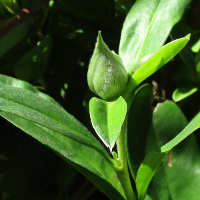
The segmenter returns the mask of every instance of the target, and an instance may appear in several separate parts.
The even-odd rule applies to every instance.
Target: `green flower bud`
[[[89,67],[87,77],[89,87],[92,91],[103,99],[109,100],[112,99],[117,98],[121,94],[125,87],[127,83],[128,79],[128,75],[120,57],[112,51],[110,51],[110,50],[104,42],[101,36],[101,33],[99,32],[96,45],[91,59],[89,65]]]

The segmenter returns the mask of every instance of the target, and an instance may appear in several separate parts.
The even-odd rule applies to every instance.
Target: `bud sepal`
[[[128,80],[128,75],[120,57],[113,51],[112,52],[104,42],[101,36],[101,33],[99,32],[96,45],[91,59],[90,62],[87,77],[89,87],[92,91],[103,99],[108,100],[114,99],[120,96],[120,95],[125,88],[126,85]]]

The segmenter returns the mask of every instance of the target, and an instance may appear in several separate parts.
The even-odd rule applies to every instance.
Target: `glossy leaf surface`
[[[0,83],[0,110],[14,114],[31,121],[58,132],[70,138],[72,138],[82,143],[89,145],[95,145],[94,139],[87,130],[87,129],[82,126],[78,121],[67,113],[60,107],[58,105],[46,100],[42,97],[38,96],[31,92],[27,90],[20,88],[11,87],[7,85]]]
[[[117,176],[111,164],[107,158],[94,149],[70,139],[50,129],[41,126],[28,120],[22,118],[18,116],[5,112],[0,111],[0,115],[22,130],[36,139],[46,146],[50,148],[60,156],[67,162],[74,167],[81,173],[85,176],[103,192],[111,199],[124,200],[124,193],[122,187],[120,183],[116,181]]]
[[[165,155],[163,152],[163,154],[158,152],[152,152],[154,151],[150,152],[149,152],[142,163],[138,171],[136,179],[136,186],[139,200],[143,200],[145,197],[147,190],[148,187],[151,180],[155,174],[163,159]]]
[[[141,83],[141,82],[147,78],[159,69],[168,62],[176,55],[177,55],[188,42],[190,37],[190,35],[187,35],[186,37],[175,40],[167,44],[160,49],[148,59],[145,63],[141,65],[139,69],[134,72],[130,81],[127,87],[128,89],[126,90],[131,90]]]
[[[177,102],[182,100],[186,98],[195,93],[198,89],[199,88],[193,87],[180,87],[182,88],[177,88],[173,93],[172,97],[175,102]]]
[[[111,198],[120,200],[124,199],[124,193],[120,184],[116,180],[117,176],[112,163],[108,154],[101,145],[83,125],[65,111],[51,98],[46,98],[47,95],[43,95],[28,83],[4,76],[0,76],[0,115],[39,141],[53,150],[84,175]]]
[[[127,105],[124,99],[121,97],[114,101],[106,101],[95,97],[91,99],[89,104],[91,121],[94,128],[97,134],[106,146],[110,148],[110,152],[112,149],[118,137],[124,120],[127,112]]]
[[[170,1],[166,0],[156,0],[152,1],[142,0],[137,0],[129,12],[124,23],[121,35],[121,38],[119,50],[119,54],[128,72],[131,66],[131,65],[135,63],[144,57],[148,55],[153,54],[164,44],[172,28],[181,18],[183,14],[191,0],[174,0]]]
[[[196,130],[199,128],[200,128],[200,113],[198,113],[188,124],[180,133],[166,144],[161,147],[161,151],[164,152],[166,152],[172,149],[173,148],[182,141]]]
[[[199,179],[200,177],[199,171],[200,167],[200,161],[198,145],[195,137],[192,135],[181,143],[171,150],[165,158],[160,166],[151,183],[148,194],[153,199],[159,199],[166,200],[170,199],[175,200],[190,199],[194,200],[199,198],[200,192],[198,188],[200,187]],[[160,147],[175,136],[187,125],[187,121],[183,113],[175,103],[170,101],[166,101],[166,102],[158,105],[154,111],[153,118],[153,125],[150,131],[149,140],[147,147],[148,151],[157,150],[159,151]],[[155,140],[151,140],[154,134]]]

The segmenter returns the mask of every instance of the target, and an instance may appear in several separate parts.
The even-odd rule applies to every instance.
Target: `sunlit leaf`
[[[172,28],[181,18],[183,14],[191,0],[175,0],[171,1],[165,0],[156,0],[152,1],[140,0],[135,2],[135,3],[129,12],[124,23],[122,31],[119,50],[119,54],[128,72],[132,65],[137,62],[144,57],[155,53],[159,49],[160,49],[165,42]]]
[[[91,121],[94,128],[97,134],[106,146],[110,148],[110,152],[111,151],[118,137],[124,120],[127,112],[127,105],[124,99],[121,97],[114,101],[106,101],[95,97],[91,99],[89,104]]]
[[[165,155],[163,152],[163,154],[158,152],[149,152],[142,163],[138,171],[136,179],[136,186],[139,200],[143,200],[145,197],[147,190],[149,184],[151,180],[155,174],[163,159]]]
[[[155,72],[172,59],[175,55],[179,53],[182,49],[188,42],[190,38],[190,35],[188,35],[183,38],[178,39],[171,42],[167,44],[160,49],[154,54],[143,64],[134,72],[131,79],[128,84],[127,89],[127,93],[131,92],[133,89],[134,88],[151,75]]]
[[[188,124],[179,134],[167,143],[161,147],[161,151],[164,152],[170,151],[173,148],[182,141],[196,130],[199,128],[200,128],[200,111]]]
[[[0,115],[42,143],[47,146],[55,152],[84,175],[91,181],[111,199],[124,200],[124,192],[122,186],[117,180],[117,175],[113,167],[112,159],[104,148],[80,122],[67,112],[57,103],[50,97],[44,95],[28,83],[2,75],[0,77]]]
[[[25,132],[43,144],[51,149],[55,152],[68,163],[85,176],[103,192],[111,199],[116,200],[125,200],[124,193],[122,187],[120,183],[116,181],[117,174],[114,170],[112,165],[107,156],[107,158],[100,153],[94,149],[73,140],[60,134],[61,133],[56,132],[25,119],[11,113],[5,112],[0,111],[0,115]]]
[[[193,87],[179,87],[181,88],[177,88],[173,93],[172,97],[175,102],[181,101],[182,100],[186,98],[195,93],[198,89],[199,88]]]

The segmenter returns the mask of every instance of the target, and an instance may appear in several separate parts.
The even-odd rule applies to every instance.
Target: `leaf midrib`
[[[139,50],[139,53],[137,55],[137,59],[136,57],[135,63],[137,63],[137,62],[140,57],[140,55],[141,53],[145,42],[148,34],[152,26],[154,19],[156,16],[161,3],[163,0],[160,0],[160,1],[152,17],[151,21],[149,25],[148,31],[146,33],[145,37]]]
[[[70,133],[64,132],[63,133],[54,129],[51,127],[52,130],[57,132],[82,144],[84,144],[93,148],[100,152],[105,156],[107,157],[106,154],[106,152],[96,143],[95,138],[93,140],[92,135],[90,136],[89,134],[85,136],[79,132],[75,131],[70,131],[70,129],[66,128],[67,131],[68,129]],[[7,98],[4,96],[5,97],[0,97],[4,100],[9,101],[14,104],[18,104],[20,106],[24,107],[25,109],[27,108],[33,111],[33,112],[37,112],[40,116],[44,116],[44,117],[49,119],[51,121],[55,120],[55,121],[63,126],[63,123],[62,123],[56,119],[53,118],[48,116],[41,112],[39,112],[35,110],[31,107],[27,105],[25,106],[21,103],[19,103],[15,101],[12,99]],[[44,125],[40,123],[36,122],[33,123],[35,123],[39,125],[43,126],[47,128],[50,128],[46,125]],[[30,120],[24,117],[21,118],[23,118],[29,120],[30,122],[34,122]],[[48,103],[52,104],[53,106],[55,105],[48,101]],[[72,118],[69,114],[70,120],[72,119]],[[19,114],[15,114],[20,117],[21,117]],[[7,87],[9,87],[10,86],[4,85]],[[13,112],[9,112],[7,113],[11,113]],[[75,137],[74,135],[75,133]],[[77,139],[76,137],[77,135]],[[74,120],[73,121],[74,123]],[[65,128],[65,125],[64,126]],[[73,134],[70,134],[71,133]]]

